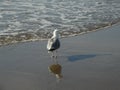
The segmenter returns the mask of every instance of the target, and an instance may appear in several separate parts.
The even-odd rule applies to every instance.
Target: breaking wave
[[[42,40],[50,38],[52,34],[52,31],[57,28],[60,32],[61,37],[63,37],[72,36],[91,31],[97,30],[97,29],[112,25],[117,23],[120,22],[120,1],[118,0],[69,0],[21,0],[5,0],[0,2],[0,45],[4,45],[13,43],[31,41],[38,40]]]

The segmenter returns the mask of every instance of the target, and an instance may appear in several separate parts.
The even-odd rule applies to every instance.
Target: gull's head
[[[53,32],[53,37],[59,37],[59,32],[56,28]]]

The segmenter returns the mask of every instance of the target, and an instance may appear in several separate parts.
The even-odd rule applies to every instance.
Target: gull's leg
[[[54,56],[54,52],[52,51],[51,59],[52,58],[56,57]]]
[[[54,57],[55,60],[56,65],[58,63],[57,60],[57,50],[55,50],[55,59]]]
[[[50,53],[51,58],[52,58],[56,57],[54,56],[54,52],[52,51],[48,51],[48,53]]]
[[[51,54],[50,55],[53,60],[56,64],[58,63],[57,60],[57,51],[56,50],[54,51],[49,51],[47,52]]]
[[[57,60],[57,50],[55,50],[55,57]]]

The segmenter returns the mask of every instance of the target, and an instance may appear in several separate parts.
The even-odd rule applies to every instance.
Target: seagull
[[[57,54],[57,49],[61,48],[60,47],[59,34],[57,29],[56,28],[53,32],[53,36],[48,40],[47,47],[48,53],[51,52],[52,53],[52,57],[55,58],[57,58],[57,55],[55,55],[54,50]]]

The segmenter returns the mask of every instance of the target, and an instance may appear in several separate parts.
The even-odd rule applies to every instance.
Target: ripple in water
[[[72,36],[80,34],[86,32],[91,31],[111,25],[116,23],[120,21],[120,1],[118,0],[70,0],[22,0],[4,0],[0,1],[0,45],[4,45],[12,43],[21,42],[23,42],[35,40],[40,40],[47,39],[51,37],[51,32],[55,29],[57,28],[59,30],[62,37]]]

